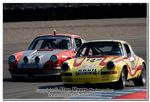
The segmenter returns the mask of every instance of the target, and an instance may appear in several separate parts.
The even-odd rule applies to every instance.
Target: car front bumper
[[[83,76],[62,76],[62,79],[65,84],[83,84],[90,83],[91,84],[104,83],[117,82],[119,80],[119,76],[115,74],[116,75],[93,75],[89,76],[91,75]]]
[[[30,68],[19,68],[15,69],[9,69],[10,74],[13,76],[29,77],[40,77],[49,76],[53,76],[58,75],[59,77],[61,70],[62,69],[44,69]]]

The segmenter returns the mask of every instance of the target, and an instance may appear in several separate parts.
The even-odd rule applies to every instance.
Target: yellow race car
[[[88,83],[90,84],[109,83],[113,83],[113,88],[116,89],[121,89],[125,88],[125,85],[127,80],[131,80],[134,82],[135,86],[144,86],[146,82],[146,64],[144,60],[136,55],[135,54],[132,49],[130,45],[130,44],[125,41],[117,40],[93,40],[95,41],[90,41],[83,44],[79,49],[75,57],[75,58],[66,61],[62,64],[61,69],[62,70],[61,74],[64,85],[69,85],[84,84]]]

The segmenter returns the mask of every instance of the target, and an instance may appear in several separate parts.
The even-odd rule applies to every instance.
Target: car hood
[[[25,56],[28,58],[28,63],[29,61],[28,66],[30,63],[30,65],[35,63],[35,57],[37,57],[37,55],[40,59],[39,65],[43,65],[44,64],[49,60],[52,55],[57,55],[57,54],[62,52],[66,50],[62,50],[57,49],[53,50],[30,50],[24,51],[23,55],[19,62],[18,63],[18,67],[21,67],[23,63],[24,65],[25,63],[23,59]]]
[[[98,68],[104,68],[102,67],[106,66],[106,64],[110,61],[114,61],[112,62],[116,63],[122,60],[124,58],[120,56],[101,56],[99,57],[87,57],[75,58],[73,63],[73,67],[78,68],[76,69],[81,68],[87,69]]]

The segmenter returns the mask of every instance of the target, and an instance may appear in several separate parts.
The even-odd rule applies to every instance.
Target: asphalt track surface
[[[11,80],[11,77],[8,71],[8,67],[7,60],[8,56],[15,52],[25,50],[29,45],[33,38],[35,38],[37,35],[44,34],[52,33],[52,29],[56,29],[58,34],[59,33],[66,33],[77,34],[81,36],[85,39],[87,40],[91,40],[96,39],[94,40],[107,39],[113,39],[124,40],[130,43],[133,48],[134,52],[141,57],[146,60],[147,43],[148,39],[146,22],[146,18],[125,18],[121,19],[111,19],[77,20],[55,21],[50,21],[28,22],[8,23],[4,23],[3,26],[3,98],[12,100],[13,99],[51,99],[87,99],[113,99],[114,97],[134,92],[144,91],[148,91],[147,90],[146,86],[142,87],[134,87],[133,83],[132,82],[128,82],[126,88],[122,90],[102,89],[97,89],[94,91],[90,90],[86,91],[86,95],[79,92],[77,93],[79,94],[73,93],[76,96],[73,96],[70,94],[65,96],[65,93],[59,97],[53,97],[56,96],[56,92],[49,90],[47,94],[47,89],[54,89],[56,88],[60,90],[63,86],[63,82],[55,82],[55,79],[51,78],[46,80],[40,79],[33,79],[22,81],[15,82]],[[52,81],[50,80],[53,79]]]

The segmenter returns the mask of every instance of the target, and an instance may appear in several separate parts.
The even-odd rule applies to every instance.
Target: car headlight
[[[16,57],[13,55],[11,55],[8,59],[9,63],[15,63],[16,61]]]
[[[68,63],[63,63],[61,67],[62,71],[66,71],[69,70],[69,66]]]
[[[107,63],[107,68],[110,69],[114,68],[115,66],[114,62],[111,61]]]
[[[50,60],[52,63],[56,63],[57,61],[58,60],[56,55],[52,55],[50,58]]]

